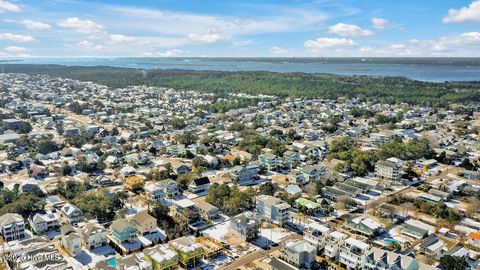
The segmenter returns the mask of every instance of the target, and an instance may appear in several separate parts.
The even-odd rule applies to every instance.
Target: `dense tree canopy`
[[[375,164],[378,160],[384,160],[393,157],[399,158],[403,160],[414,160],[422,158],[431,158],[435,157],[435,151],[431,148],[427,139],[415,139],[404,142],[400,139],[397,138],[390,142],[382,145],[376,150],[361,151],[354,140],[349,137],[341,137],[332,141],[329,146],[330,148],[330,152],[328,158],[335,158],[344,161],[336,166],[336,169],[343,172],[352,171],[355,176],[362,176],[374,170]]]
[[[262,94],[294,97],[321,98],[355,97],[387,103],[398,103],[402,102],[432,106],[448,106],[453,103],[471,103],[480,102],[480,93],[477,85],[473,84],[421,82],[400,77],[382,77],[338,75],[317,73],[278,73],[261,71],[243,72],[177,70],[149,70],[146,79],[142,74],[142,69],[106,67],[67,67],[59,65],[36,65],[10,64],[5,66],[5,72],[18,72],[30,74],[47,74],[86,81],[91,81],[113,87],[124,87],[132,85],[162,86],[179,89],[221,93],[237,93]],[[220,103],[208,109],[219,111],[237,107],[235,102]]]
[[[254,190],[250,188],[245,191],[242,191],[236,186],[231,187],[226,184],[221,185],[214,183],[210,188],[209,192],[205,200],[223,211],[226,215],[234,215],[243,212],[247,210],[251,210],[255,204],[254,200],[255,196]]]

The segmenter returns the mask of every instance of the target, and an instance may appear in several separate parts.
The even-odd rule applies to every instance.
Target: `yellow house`
[[[178,268],[178,256],[176,252],[167,245],[158,245],[151,248],[144,249],[143,253],[145,254],[145,259],[151,263],[153,270],[172,270]]]
[[[143,178],[139,176],[129,176],[131,177],[127,177],[124,182],[124,186],[128,189],[133,191],[135,190],[143,187],[145,181],[144,178]]]
[[[178,255],[179,264],[183,267],[188,268],[194,267],[198,264],[201,259],[203,255],[203,246],[196,242],[196,238],[193,236],[186,236],[184,237],[178,238],[169,242],[170,247],[176,251]]]

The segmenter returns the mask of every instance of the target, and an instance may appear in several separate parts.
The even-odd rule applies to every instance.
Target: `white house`
[[[208,177],[203,177],[195,179],[194,179],[190,185],[189,184],[188,188],[191,193],[198,194],[204,194],[208,193],[209,188],[211,183]]]
[[[330,229],[324,225],[315,222],[311,222],[313,223],[308,224],[306,230],[305,229],[304,239],[313,245],[317,248],[317,251],[324,249],[326,240],[328,235],[330,231]]]
[[[61,218],[66,222],[70,224],[75,224],[83,220],[84,219],[84,215],[82,211],[75,206],[69,203],[67,203],[61,208],[60,213]]]
[[[472,232],[471,231],[468,235],[468,242],[469,244],[478,248],[480,248],[480,233]]]
[[[347,240],[347,235],[338,231],[332,231],[334,232],[328,234],[325,241],[324,254],[326,257],[334,261],[338,260],[339,250],[340,248],[343,244],[346,238]]]
[[[80,237],[73,227],[73,226],[67,224],[61,227],[61,232],[62,244],[65,249],[69,252],[71,256],[75,257],[79,255],[82,251],[81,246],[81,239]]]
[[[291,240],[283,243],[281,251],[282,253],[280,257],[283,260],[295,266],[310,269],[316,260],[316,248],[307,241],[303,240]]]
[[[156,183],[151,183],[144,186],[144,197],[150,201],[157,202],[159,201],[166,196],[165,191],[164,193],[164,188]]]
[[[29,222],[30,226],[35,233],[35,234],[39,235],[44,234],[49,231],[56,230],[60,229],[60,223],[57,215],[53,213],[37,213],[35,214],[29,218]]]
[[[401,176],[402,171],[403,171],[401,166],[397,163],[387,160],[383,161],[378,161],[375,166],[375,172],[377,176],[384,179],[393,180],[399,180]]]
[[[108,230],[106,229],[102,226],[95,222],[91,221],[89,221],[81,230],[81,239],[85,247],[86,246],[89,250],[94,249],[103,246],[107,244],[107,236]]]
[[[21,215],[14,213],[8,213],[0,216],[0,230],[1,234],[5,240],[7,242],[15,240],[19,240],[25,238],[26,234],[25,233],[25,225],[23,217]]]
[[[275,197],[268,195],[259,195],[256,199],[256,212],[263,218],[264,218],[270,222],[275,223],[281,225],[288,221],[289,217],[289,213],[291,208],[291,206],[285,202]]]
[[[339,251],[339,263],[343,265],[348,269],[357,269],[362,266],[368,252],[371,246],[359,240],[352,238],[347,238],[344,242]]]

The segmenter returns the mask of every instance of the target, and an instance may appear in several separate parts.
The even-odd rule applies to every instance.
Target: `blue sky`
[[[321,0],[314,1],[300,0],[293,1],[279,0],[275,1],[247,0],[240,1],[196,0],[97,1],[55,0],[0,0],[0,58],[24,57],[91,56],[248,56],[252,57],[275,56],[330,56],[480,56],[480,1],[446,0],[405,0],[399,1],[359,0],[343,1]]]

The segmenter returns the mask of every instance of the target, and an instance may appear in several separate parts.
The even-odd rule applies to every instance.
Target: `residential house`
[[[256,211],[262,219],[263,217],[270,222],[277,224],[281,226],[282,225],[289,220],[289,213],[292,207],[287,203],[279,199],[272,196],[266,195],[261,195],[256,197]]]
[[[136,173],[136,169],[133,167],[129,165],[127,165],[120,169],[120,173],[121,177],[125,179],[126,178],[132,176],[134,176]]]
[[[18,240],[22,239],[26,237],[24,220],[22,216],[16,213],[8,213],[0,216],[0,232],[6,242],[9,242],[14,240]]]
[[[219,209],[216,207],[207,202],[201,200],[196,203],[196,206],[199,210],[200,214],[204,220],[211,221],[219,218],[221,213]]]
[[[91,250],[99,247],[104,246],[107,244],[107,236],[108,230],[96,222],[90,221],[82,228],[81,229],[80,234],[83,244],[87,249]]]
[[[328,151],[327,150],[325,147],[321,147],[309,146],[308,147],[304,147],[304,150],[303,150],[308,159],[315,162],[318,161],[322,160],[324,158]]]
[[[173,270],[178,268],[179,257],[175,250],[174,250],[167,245],[163,244],[159,245],[153,247],[144,249],[143,252],[146,260],[152,264],[152,269],[157,270]]]
[[[442,198],[435,195],[429,193],[425,193],[420,195],[420,199],[424,202],[430,203],[432,204],[436,204],[442,202]]]
[[[421,239],[425,237],[434,233],[436,228],[432,226],[417,220],[408,220],[403,223],[402,235],[403,234],[412,237],[416,239]]]
[[[344,242],[347,238],[348,236],[345,234],[338,231],[333,231],[327,235],[325,242],[324,253],[324,255],[328,258],[333,261],[337,261],[338,259],[340,247],[343,246]]]
[[[93,178],[95,184],[102,186],[110,186],[114,184],[114,182],[110,176],[104,175],[97,175],[99,176],[95,176],[94,179]]]
[[[377,176],[377,177],[390,180],[399,180],[403,171],[402,167],[397,163],[387,160],[383,161],[378,161],[375,166],[375,172]]]
[[[466,236],[468,237],[467,240],[469,244],[475,247],[480,248],[480,233],[475,232],[471,232]]]
[[[40,189],[39,184],[36,180],[31,179],[27,179],[20,184],[20,189],[19,187],[20,192],[25,193],[34,193],[38,191]]]
[[[70,137],[70,138],[74,137],[78,137],[80,134],[79,129],[75,127],[70,126],[65,128],[64,129],[64,136],[66,137]]]
[[[117,244],[128,243],[132,243],[136,241],[138,236],[138,232],[134,225],[129,222],[125,219],[123,218],[119,218],[114,221],[110,226],[110,232],[114,240]]]
[[[433,188],[432,188],[427,192],[431,195],[438,197],[442,200],[446,202],[451,200],[450,199],[452,198],[452,194],[448,192],[443,191]]]
[[[242,166],[235,166],[230,172],[235,182],[240,185],[244,185],[252,182],[257,176],[260,171],[260,167],[256,164],[248,164],[250,165]]]
[[[300,162],[301,160],[299,152],[287,150],[289,151],[284,152],[283,155],[283,166],[287,168],[293,168],[297,166]]]
[[[189,184],[188,189],[189,191],[194,194],[204,194],[208,193],[209,188],[211,183],[208,177],[202,177],[200,178],[195,179]]]
[[[276,170],[280,167],[282,163],[281,159],[277,156],[273,154],[269,153],[267,153],[265,154],[259,155],[258,160],[262,166],[263,165],[268,170]]]
[[[182,199],[180,200],[174,201],[175,208],[174,209],[175,215],[180,216],[182,216],[187,219],[189,223],[194,221],[198,219],[200,215],[199,211],[194,202],[188,199]]]
[[[418,249],[420,253],[435,259],[438,260],[441,258],[448,249],[444,241],[440,239],[434,234],[432,234],[423,240],[418,247]]]
[[[50,212],[45,213],[39,212],[41,213],[36,213],[30,216],[28,221],[29,221],[30,226],[35,234],[40,235],[44,234],[49,231],[58,230],[60,227],[60,223],[58,218],[56,214]]]
[[[384,227],[382,224],[370,217],[362,216],[358,216],[360,217],[353,218],[346,221],[345,226],[350,229],[364,236],[369,237],[377,236],[378,235],[383,231]]]
[[[316,247],[311,244],[305,240],[290,240],[282,243],[280,259],[299,268],[303,268],[310,269],[316,261],[316,251],[317,253]]]
[[[130,220],[130,221],[135,227],[139,233],[140,235],[144,235],[154,233],[158,231],[157,222],[156,218],[152,217],[147,211],[141,211],[134,215]]]
[[[148,200],[152,202],[159,202],[162,198],[166,197],[166,195],[162,186],[155,182],[152,182],[144,186],[144,197]]]
[[[231,218],[229,223],[231,231],[239,236],[242,240],[247,241],[253,240],[253,239],[257,238],[259,234],[260,222],[257,218],[255,214],[249,211],[245,212],[237,215]]]
[[[191,167],[185,164],[182,163],[177,165],[172,165],[172,167],[175,173],[179,175],[182,174],[186,173],[191,171]]]
[[[363,269],[368,270],[388,270],[392,269],[403,270],[415,270],[419,269],[419,262],[413,257],[400,254],[375,247],[373,247],[367,252],[366,259],[363,264]]]
[[[61,199],[59,196],[55,195],[50,195],[52,196],[48,196],[45,201],[46,203],[46,207],[52,208],[59,209],[66,204],[65,200]]]
[[[178,258],[179,264],[183,267],[188,269],[188,268],[197,266],[201,259],[203,255],[203,251],[202,247],[196,240],[194,236],[185,236],[169,241],[169,246],[178,254]]]
[[[330,231],[330,229],[324,225],[314,222],[312,222],[306,226],[304,237],[304,239],[316,247],[317,251],[317,252],[323,250],[325,246],[327,237]]]
[[[145,180],[143,177],[139,176],[130,176],[126,178],[124,182],[124,186],[128,189],[132,191],[134,191],[142,188],[144,184]]]
[[[353,238],[347,238],[344,242],[339,251],[339,258],[338,262],[342,265],[349,269],[357,269],[362,266],[363,263],[370,248],[370,246],[364,242]]]
[[[467,170],[463,170],[462,174],[464,178],[472,180],[480,180],[480,171]]]
[[[71,224],[75,224],[81,221],[83,221],[84,217],[83,213],[80,209],[73,205],[69,203],[66,203],[60,210],[60,215],[61,219],[67,223]]]
[[[304,185],[312,181],[316,181],[320,179],[320,176],[326,172],[326,170],[323,166],[319,165],[308,165],[301,168],[296,174],[296,178],[295,176],[296,183],[300,185]]]
[[[184,144],[174,144],[166,146],[166,151],[167,155],[178,157],[184,156],[186,153],[186,149]]]
[[[60,230],[61,232],[62,244],[64,248],[68,251],[71,256],[75,257],[81,254],[82,251],[81,246],[81,239],[77,232],[75,230],[72,225],[68,224],[62,226]]]
[[[285,190],[292,198],[298,198],[303,192],[301,188],[298,185],[294,184],[289,184]]]
[[[160,187],[161,187],[168,198],[173,198],[180,195],[181,193],[178,187],[176,182],[171,179],[166,179],[157,182]]]
[[[107,168],[118,168],[116,167],[120,166],[120,159],[118,157],[110,155],[104,161],[105,164]]]
[[[122,270],[128,270],[132,269],[137,270],[154,270],[151,262],[141,253],[135,253],[127,256],[123,256],[115,259],[115,266],[116,264],[115,270],[121,269]]]
[[[396,135],[393,131],[383,131],[381,132],[375,133],[371,133],[370,136],[371,143],[374,145],[378,145],[387,143],[394,139]]]
[[[28,172],[29,176],[34,178],[37,179],[41,179],[46,177],[49,175],[49,171],[48,170],[45,166],[41,166],[36,164],[32,164],[29,169]]]

